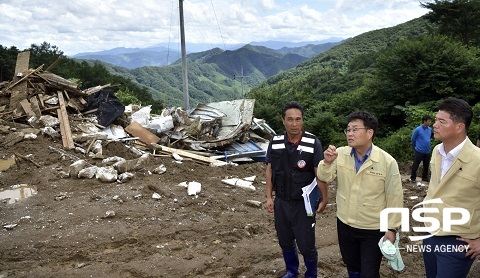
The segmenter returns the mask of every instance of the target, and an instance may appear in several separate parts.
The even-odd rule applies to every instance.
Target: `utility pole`
[[[241,74],[240,76],[234,75],[234,79],[239,78],[241,79],[242,93],[242,98],[246,97],[245,96],[244,91],[244,84],[243,79],[245,76],[243,74],[243,65],[241,68]]]
[[[181,43],[182,66],[183,82],[184,102],[185,110],[189,110],[189,102],[188,83],[188,77],[187,70],[186,55],[185,36],[184,25],[183,4],[183,0],[179,0],[180,23]]]

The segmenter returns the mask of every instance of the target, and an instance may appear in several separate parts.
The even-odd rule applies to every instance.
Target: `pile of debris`
[[[146,155],[171,155],[178,159],[185,157],[213,165],[223,165],[228,162],[243,161],[260,161],[264,159],[266,146],[275,133],[264,121],[253,117],[254,100],[248,99],[201,104],[189,111],[179,108],[164,109],[160,115],[152,115],[149,106],[130,105],[125,107],[115,96],[112,90],[107,89],[110,84],[82,90],[74,83],[50,72],[56,63],[43,71],[43,65],[35,69],[28,69],[30,52],[23,52],[18,55],[13,81],[0,83],[0,133],[7,134],[0,147],[7,148],[25,139],[35,138],[39,133],[56,138],[61,138],[64,149],[73,149],[87,158],[107,159],[102,155],[102,145],[107,142],[120,141],[144,161]],[[70,168],[77,175],[87,163],[78,162]],[[122,173],[137,166],[138,160],[127,165]],[[51,147],[51,148],[66,155],[65,151]]]

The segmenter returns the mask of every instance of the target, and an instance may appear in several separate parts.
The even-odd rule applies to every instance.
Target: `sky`
[[[294,42],[327,40],[331,38],[350,38],[369,31],[395,26],[421,16],[430,11],[420,6],[419,0],[184,0],[183,5],[185,28],[185,40],[190,43],[202,43],[227,45],[266,41],[283,41]],[[46,41],[69,56],[79,53],[106,50],[119,47],[134,48],[143,48],[167,42],[175,51],[180,49],[179,0],[139,0],[135,1],[119,0],[51,0],[47,1],[23,0],[0,0],[0,45],[7,48],[14,46],[21,50],[28,48],[33,44],[39,45]]]

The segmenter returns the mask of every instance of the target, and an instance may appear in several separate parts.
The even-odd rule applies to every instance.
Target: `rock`
[[[131,180],[135,176],[134,173],[128,172],[124,172],[126,173],[122,173],[117,176],[117,182],[120,183],[125,183]]]
[[[6,225],[2,226],[7,230],[10,230],[14,229],[17,225],[18,224],[8,224],[10,225]]]
[[[92,167],[88,167],[79,171],[78,176],[78,178],[86,178],[90,179],[94,177],[96,174],[98,167],[96,166],[90,166]]]
[[[115,170],[112,166],[108,166],[106,167],[98,167],[96,172],[95,174],[96,178],[104,182],[113,182],[117,180],[117,174],[118,176],[117,170]]]
[[[201,184],[197,182],[193,181],[188,183],[187,192],[189,196],[196,195],[201,192]]]
[[[70,177],[79,177],[79,174],[81,170],[85,168],[87,162],[84,160],[77,160],[69,166],[69,173]]]
[[[165,168],[167,167],[163,164],[159,166],[153,170],[153,173],[157,174],[161,174],[165,173],[167,169]]]
[[[250,206],[259,208],[262,207],[262,202],[253,200],[248,200],[247,199],[246,204]]]

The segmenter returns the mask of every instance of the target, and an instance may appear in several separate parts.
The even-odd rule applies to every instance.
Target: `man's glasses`
[[[356,127],[352,129],[344,129],[344,133],[347,134],[350,132],[354,133],[355,135],[359,130],[363,129],[367,130],[370,128],[360,128]]]

